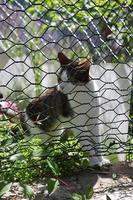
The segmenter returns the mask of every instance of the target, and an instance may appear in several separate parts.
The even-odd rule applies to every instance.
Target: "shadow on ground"
[[[94,194],[91,200],[107,200],[107,195],[109,196],[111,200],[132,200],[133,198],[133,163],[120,163],[118,164],[114,164],[108,171],[103,169],[101,170],[88,169],[83,171],[80,171],[72,176],[71,177],[59,178],[61,184],[59,188],[50,196],[48,196],[48,195],[45,178],[43,178],[38,182],[34,182],[31,186],[35,194],[34,200],[72,200],[72,194],[74,193],[83,194],[88,186],[92,186],[94,190]],[[14,183],[12,187],[12,190],[2,197],[1,200],[30,200],[25,198],[24,199],[22,192],[20,192],[18,183]],[[72,169],[67,169],[70,170]]]
[[[112,200],[132,200],[133,194],[133,182],[132,184],[133,176],[133,167],[131,163],[120,163],[112,166],[111,167],[109,171],[87,169],[89,170],[80,171],[71,177],[66,178],[62,178],[63,183],[64,182],[55,193],[50,196],[50,197],[46,195],[47,194],[43,191],[40,193],[36,193],[36,195],[35,200],[46,200],[44,199],[51,200],[72,200],[71,195],[72,193],[76,193],[83,194],[86,190],[87,186],[89,185],[93,186],[94,190],[94,194],[92,198],[92,200],[107,200],[106,195],[108,195],[111,199]]]

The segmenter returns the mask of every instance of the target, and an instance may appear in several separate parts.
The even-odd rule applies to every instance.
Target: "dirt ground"
[[[132,200],[133,198],[133,164],[129,163],[120,163],[112,166],[111,167],[109,171],[99,170],[94,170],[90,169],[82,171],[79,172],[71,177],[66,178],[62,178],[62,182],[63,182],[59,188],[49,197],[47,193],[45,182],[46,181],[42,180],[38,183],[33,183],[32,187],[35,193],[35,200],[71,200],[71,195],[72,193],[76,193],[83,194],[86,190],[87,186],[89,185],[93,186],[94,192],[94,194],[91,200],[107,200],[106,194],[107,195],[109,196],[111,200]],[[22,196],[21,192],[18,191],[18,186],[14,185],[11,192],[5,195],[2,199],[3,200],[28,200]]]

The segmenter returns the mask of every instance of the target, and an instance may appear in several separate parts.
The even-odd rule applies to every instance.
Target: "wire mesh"
[[[38,173],[42,170],[42,166],[46,165],[46,159],[49,157],[55,157],[59,165],[68,166],[65,161],[72,160],[71,165],[78,165],[79,161],[84,155],[82,150],[88,151],[94,151],[90,157],[119,154],[119,161],[125,156],[131,160],[133,155],[132,148],[133,141],[132,136],[132,105],[133,101],[132,88],[132,4],[129,0],[122,3],[118,3],[114,1],[102,1],[101,3],[96,1],[69,1],[57,0],[59,1],[33,0],[18,1],[11,0],[7,1],[1,1],[0,8],[0,92],[3,97],[1,100],[1,115],[0,130],[1,148],[0,152],[1,156],[0,162],[1,166],[1,173],[9,172],[10,177],[14,168],[16,174],[19,167],[32,169],[42,164]],[[74,60],[70,64],[90,58],[93,63],[90,67],[91,82],[80,91],[78,86],[78,81],[74,85],[74,94],[67,93],[67,95],[57,90],[58,81],[61,68],[58,56],[58,52],[63,52],[68,58]],[[67,112],[63,115],[66,116],[65,120],[59,117],[62,112]],[[28,109],[29,111],[30,121],[25,114]],[[15,178],[21,179],[22,174],[18,174]],[[73,135],[78,131],[76,137]],[[64,165],[60,160],[64,160]],[[81,99],[81,96],[87,100]]]

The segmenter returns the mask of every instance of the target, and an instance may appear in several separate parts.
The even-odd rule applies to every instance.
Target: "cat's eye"
[[[70,79],[67,75],[67,73],[60,73],[59,72],[58,76],[57,80],[58,78],[58,83],[62,82],[66,82],[70,81]]]

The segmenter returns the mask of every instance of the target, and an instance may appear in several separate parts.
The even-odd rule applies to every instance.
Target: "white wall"
[[[131,91],[132,71],[133,63],[124,64],[108,63],[102,63],[99,65],[93,65],[91,68],[91,72],[90,72],[93,78],[96,79],[98,90],[99,90],[100,106],[101,113],[99,117],[101,125],[100,126],[100,130],[101,134],[103,137],[103,143],[107,144],[107,146],[110,141],[114,141],[120,145],[117,146],[119,152],[122,152],[126,147],[128,129],[129,111],[130,107]],[[124,160],[124,155],[120,154],[119,159],[120,160]],[[123,147],[122,142],[126,142],[124,146]]]
[[[14,100],[18,102],[21,97],[23,101],[24,99],[24,102],[20,101],[20,104],[26,104],[31,97],[35,97],[35,86],[33,85],[35,82],[34,75],[32,67],[30,58],[26,58],[25,60],[25,56],[21,57],[14,58],[14,60],[10,59],[6,56],[1,54],[0,56],[0,60],[2,60],[0,67],[0,91],[3,95],[5,100],[7,97],[7,99]]]

